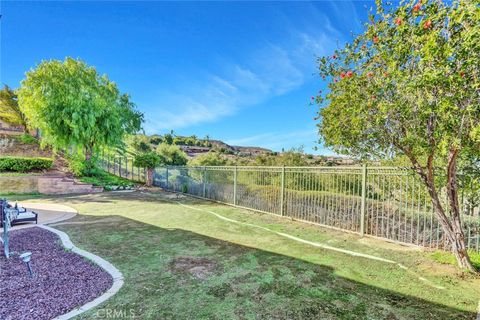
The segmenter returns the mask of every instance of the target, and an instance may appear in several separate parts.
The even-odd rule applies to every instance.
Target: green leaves
[[[12,89],[5,85],[3,89],[0,90],[0,120],[6,123],[14,125],[20,125],[26,128],[27,124],[26,119],[24,115],[20,110],[18,105],[17,96]]]
[[[31,122],[32,126],[37,127],[41,130],[43,141],[57,148],[75,148],[90,154],[95,149],[105,146],[113,147],[121,145],[125,134],[134,133],[140,130],[144,115],[135,110],[135,106],[129,99],[128,95],[120,93],[116,85],[104,75],[100,76],[94,68],[87,65],[82,61],[70,58],[66,58],[63,62],[56,60],[42,62],[34,69],[28,72],[18,93],[20,108]]]
[[[161,160],[161,164],[166,165],[183,165],[187,164],[187,156],[178,146],[174,145],[170,145],[165,143],[162,143],[157,146],[156,151],[160,157]]]
[[[138,167],[150,169],[154,168],[159,165],[161,164],[161,160],[160,156],[156,153],[152,151],[149,152],[140,154],[139,154],[135,156],[134,161],[134,165]]]
[[[446,155],[449,148],[461,148],[462,154],[474,151],[479,154],[478,127],[480,120],[480,76],[479,72],[480,58],[480,8],[477,1],[455,1],[449,4],[438,1],[424,1],[419,6],[417,1],[404,1],[397,7],[385,6],[379,0],[376,14],[371,16],[371,24],[366,25],[365,32],[359,35],[349,44],[335,52],[335,60],[331,56],[318,59],[320,77],[329,81],[329,92],[314,99],[320,104],[319,117],[319,130],[326,145],[340,152],[363,157],[381,157],[404,153],[407,149],[420,159],[427,154]],[[348,70],[354,70],[355,77],[341,77]]]

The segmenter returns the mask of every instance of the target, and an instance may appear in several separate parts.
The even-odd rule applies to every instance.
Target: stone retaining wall
[[[4,194],[7,193],[38,193],[38,182],[39,176],[31,175],[27,175],[25,176],[0,176],[0,193]]]
[[[49,148],[41,149],[39,145],[35,144],[26,144],[21,142],[18,137],[11,135],[7,135],[0,133],[0,156],[6,156],[29,157],[52,157],[52,152]]]
[[[103,192],[103,188],[93,186],[90,184],[79,183],[73,179],[63,177],[59,177],[35,175],[15,176],[0,176],[0,194],[17,193],[37,193],[54,195],[55,194],[73,194],[96,193]]]

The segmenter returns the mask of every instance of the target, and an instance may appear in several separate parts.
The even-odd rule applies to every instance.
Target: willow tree
[[[91,159],[93,152],[103,147],[113,147],[121,145],[125,134],[131,134],[140,130],[143,119],[143,115],[136,110],[128,95],[120,93],[115,83],[111,81],[104,75],[99,75],[94,67],[87,66],[83,61],[67,58],[63,62],[57,60],[45,61],[41,63],[34,69],[26,73],[26,77],[21,83],[21,87],[18,91],[18,99],[20,108],[29,120],[30,125],[41,129],[42,141],[57,148],[75,148],[83,152],[87,161]]]
[[[473,270],[467,251],[462,226],[458,194],[458,162],[466,159],[478,157],[480,150],[480,14],[479,1],[459,0],[445,2],[435,1],[404,1],[395,6],[377,1],[376,8],[370,15],[370,22],[365,25],[364,32],[329,56],[318,59],[320,76],[329,82],[327,92],[319,94],[315,99],[320,106],[319,115],[319,131],[326,145],[341,153],[370,158],[382,158],[403,155],[408,158],[413,169],[426,186],[435,212],[459,265],[463,268]]]
[[[0,120],[9,124],[23,126],[27,131],[27,121],[24,114],[20,110],[18,103],[18,99],[15,91],[6,85],[0,91]]]

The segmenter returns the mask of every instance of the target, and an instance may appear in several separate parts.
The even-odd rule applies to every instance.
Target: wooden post
[[[365,233],[365,224],[366,198],[367,178],[367,166],[365,163],[362,168],[362,185],[361,202],[360,223],[360,234],[363,236]]]

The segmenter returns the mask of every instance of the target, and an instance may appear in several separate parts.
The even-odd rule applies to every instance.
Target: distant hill
[[[200,139],[196,140],[199,141],[198,145],[176,144],[190,156],[195,156],[199,154],[211,151],[215,151],[226,154],[248,156],[252,156],[264,154],[271,154],[275,153],[272,150],[264,148],[252,146],[244,147],[246,146],[233,146],[226,143],[220,140],[211,140]],[[182,138],[189,138],[187,137],[179,137]]]
[[[302,153],[303,151],[292,150],[285,152],[276,152],[266,148],[254,146],[240,146],[230,145],[221,140],[206,138],[202,139],[195,136],[181,136],[168,133],[164,135],[151,135],[153,136],[140,135],[134,136],[127,144],[130,150],[145,151],[145,149],[152,150],[162,143],[177,145],[192,159],[200,155],[210,152],[214,152],[219,154],[221,158],[227,159],[233,163],[244,165],[277,165],[280,159],[288,158],[290,153],[297,154],[296,158],[301,158],[300,163],[294,165],[319,166],[346,165],[354,165],[359,163],[358,161],[347,157],[314,155]],[[284,161],[291,163],[288,159]]]

